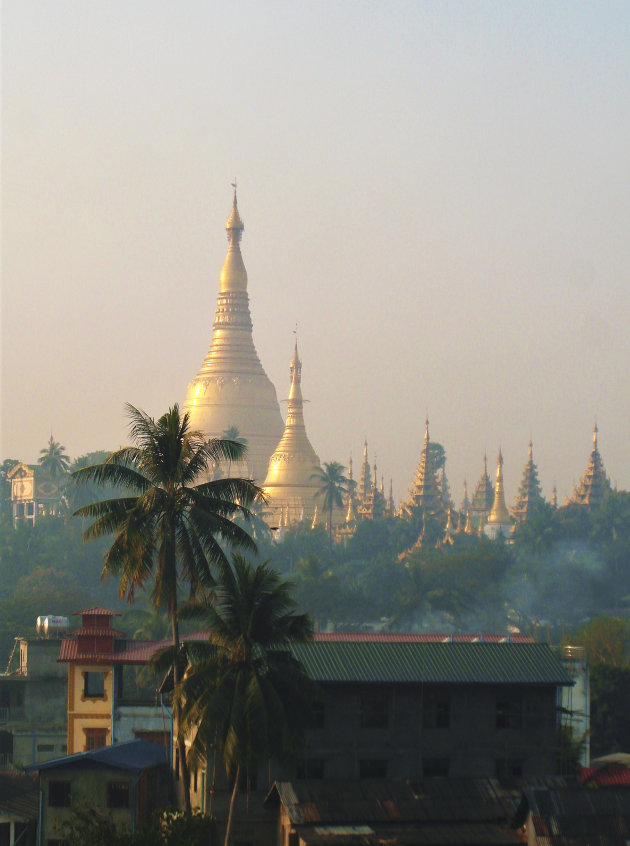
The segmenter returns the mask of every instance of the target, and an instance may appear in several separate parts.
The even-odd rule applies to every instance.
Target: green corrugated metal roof
[[[291,650],[297,659],[301,661],[310,677],[319,682],[356,683],[441,683],[474,684],[573,684],[571,679],[558,658],[546,643],[489,643],[485,642],[459,643],[326,642],[312,641],[307,643],[292,645]]]

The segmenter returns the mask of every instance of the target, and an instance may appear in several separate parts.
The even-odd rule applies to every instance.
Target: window
[[[309,779],[320,780],[324,778],[324,759],[302,759],[298,760],[296,774],[298,779]]]
[[[359,763],[359,776],[361,779],[376,778],[386,778],[387,774],[387,762],[383,759],[362,759]]]
[[[239,784],[239,792],[244,793],[249,793],[257,790],[257,771],[255,767],[251,769],[242,768],[240,773]]]
[[[51,807],[70,807],[71,803],[70,782],[68,781],[49,781],[48,804]]]
[[[196,768],[193,773],[193,792],[196,793],[198,789],[198,772]]]
[[[437,690],[425,689],[423,697],[423,727],[429,729],[441,728],[450,728],[450,693],[446,690]]]
[[[511,695],[502,695],[497,697],[496,722],[497,728],[501,728],[522,729],[522,718],[523,712],[521,695]]]
[[[129,808],[129,782],[109,782],[107,785],[107,807],[111,809],[120,808]]]
[[[309,724],[311,728],[318,729],[323,729],[325,726],[325,709],[324,702],[320,700],[312,702],[311,709],[311,716]]]
[[[523,761],[519,759],[502,758],[495,761],[495,769],[496,777],[501,778],[518,777],[522,777],[523,773]]]
[[[105,694],[104,687],[105,672],[84,672],[84,698],[104,698]]]
[[[54,748],[54,744],[39,743],[41,744],[37,744],[37,752],[53,752],[55,747]]]
[[[57,839],[55,838],[53,839],[47,839],[46,843],[47,845],[48,846],[67,846],[67,841],[61,839]]]
[[[84,729],[86,740],[85,751],[92,751],[103,747],[107,745],[107,736],[108,730],[105,728],[94,728],[90,729]]]
[[[423,760],[423,775],[425,778],[436,777],[446,777],[449,775],[450,767],[450,763],[448,759],[442,758],[429,758]]]
[[[379,690],[364,693],[361,697],[361,716],[360,720],[361,728],[370,729],[386,728],[388,724],[388,696],[386,692]]]

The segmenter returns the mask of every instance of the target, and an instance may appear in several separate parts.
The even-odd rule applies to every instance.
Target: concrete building
[[[556,773],[559,691],[573,681],[549,646],[521,636],[515,643],[500,637],[450,637],[418,635],[346,635],[318,633],[312,642],[291,647],[321,691],[314,705],[313,723],[306,733],[299,755],[293,762],[264,761],[243,777],[243,793],[237,799],[237,822],[233,839],[261,843],[273,843],[276,830],[262,802],[275,781],[307,780],[348,782],[368,780],[446,778],[532,778]],[[219,755],[199,772],[192,795],[193,805],[207,810],[211,800],[213,813],[220,822],[226,819],[230,793]]]
[[[169,643],[146,642],[127,639],[124,633],[111,627],[111,620],[119,613],[98,607],[94,607],[81,612],[82,626],[62,641],[59,662],[68,665],[67,678],[67,750],[69,754],[85,752],[137,738],[159,742],[169,748],[171,732],[171,715],[154,688],[141,688],[135,682],[135,671],[149,663],[156,649]]]
[[[48,639],[40,637],[20,637],[15,639],[15,651],[19,656],[19,664],[11,671],[12,663],[10,659],[8,672],[0,676],[0,768],[8,768],[46,760],[66,754],[66,711],[67,669],[57,663],[61,641],[55,637]]]
[[[37,466],[31,466],[19,461],[9,472],[7,477],[11,484],[11,499],[13,523],[14,527],[23,520],[33,525],[42,517],[60,515],[62,499],[59,479],[54,478]]]

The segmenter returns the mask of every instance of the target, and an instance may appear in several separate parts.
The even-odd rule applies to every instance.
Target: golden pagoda
[[[585,506],[591,510],[596,509],[611,492],[611,485],[604,468],[603,462],[598,449],[598,428],[596,423],[593,432],[593,445],[586,471],[579,484],[575,489],[571,502],[577,504]]]
[[[363,459],[359,479],[356,487],[355,496],[359,503],[364,503],[371,492],[372,485],[370,465],[368,459],[368,448],[367,437],[364,441]]]
[[[285,513],[285,526],[304,520],[310,521],[314,518],[316,506],[315,497],[321,487],[312,478],[313,473],[320,467],[320,461],[311,444],[306,433],[303,411],[303,400],[301,388],[301,376],[302,364],[299,357],[296,339],[293,357],[290,363],[291,384],[287,404],[287,415],[283,434],[269,461],[267,474],[262,486],[268,502],[264,510],[266,522],[270,525],[277,525],[278,514]]]
[[[425,422],[425,430],[424,443],[412,487],[409,492],[409,500],[401,506],[402,513],[420,522],[420,517],[425,525],[423,531],[434,526],[438,527],[440,531],[444,528],[446,521],[446,510],[443,497],[443,492],[438,481],[430,448],[429,423],[428,417]]]
[[[512,522],[505,501],[503,481],[503,459],[501,450],[499,450],[497,461],[496,480],[495,484],[493,504],[484,527],[484,532],[489,538],[494,539],[500,536],[507,537],[510,533],[512,526]]]
[[[533,445],[530,438],[529,446],[528,459],[525,465],[521,482],[516,501],[511,511],[517,523],[521,523],[529,519],[534,511],[544,503],[538,476],[538,470],[533,458]]]
[[[201,431],[209,437],[222,437],[229,429],[238,429],[238,435],[248,444],[244,465],[231,468],[233,475],[249,475],[258,481],[265,477],[270,457],[282,434],[283,425],[275,389],[264,370],[254,346],[247,288],[248,279],[240,248],[240,242],[244,226],[239,214],[235,186],[232,210],[226,224],[228,248],[221,275],[211,343],[200,370],[188,386],[182,410],[189,412],[192,429]]]
[[[487,516],[492,506],[494,495],[493,487],[487,472],[487,457],[484,453],[484,471],[475,489],[467,517],[467,521],[473,530],[478,532],[482,530],[486,522]]]

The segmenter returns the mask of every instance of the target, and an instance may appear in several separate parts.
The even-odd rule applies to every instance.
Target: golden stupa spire
[[[310,519],[316,506],[314,498],[319,489],[317,481],[313,479],[313,474],[320,465],[319,459],[308,438],[304,421],[301,382],[302,363],[299,356],[296,336],[293,355],[289,365],[291,381],[287,405],[287,415],[283,434],[269,461],[267,476],[262,486],[267,500],[266,514],[270,520],[278,507],[284,507],[287,511],[290,522],[296,521],[303,512],[306,519]]]
[[[506,534],[505,528],[509,528],[511,524],[511,519],[505,501],[503,478],[503,458],[501,449],[499,449],[497,460],[497,465],[494,495],[494,500],[486,524],[486,533],[496,537],[498,533]]]
[[[283,431],[283,423],[274,386],[267,376],[258,357],[254,344],[249,304],[247,274],[241,253],[240,242],[244,227],[239,214],[235,182],[234,193],[231,212],[226,223],[228,246],[220,277],[211,342],[204,360],[195,378],[189,383],[182,409],[190,414],[191,429],[200,431],[207,437],[224,437],[227,430],[237,429],[240,437],[247,443],[247,451],[241,467],[219,467],[219,473],[230,472],[239,476],[252,476],[259,482],[265,477],[270,456]],[[190,308],[198,308],[200,303],[194,302]]]
[[[247,291],[247,272],[241,254],[240,243],[244,229],[244,225],[241,219],[238,209],[236,183],[236,179],[232,184],[234,189],[232,210],[225,224],[228,242],[228,249],[220,277],[220,291],[226,292]]]

